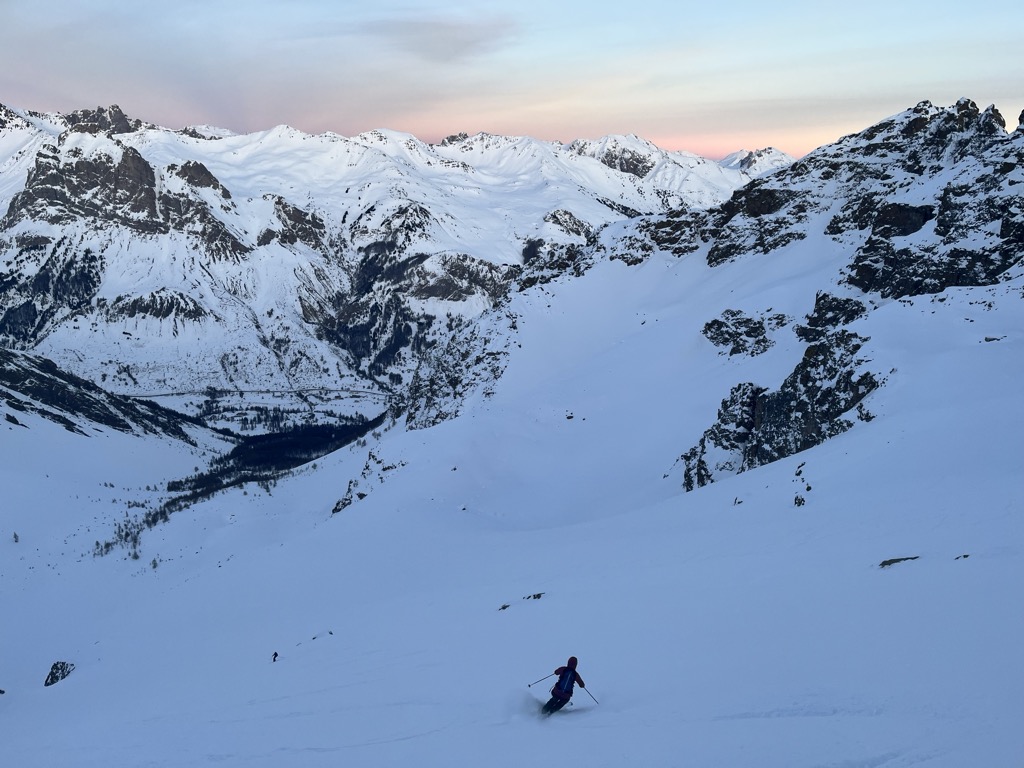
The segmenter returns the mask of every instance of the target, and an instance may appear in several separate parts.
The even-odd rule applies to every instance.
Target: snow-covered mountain
[[[112,107],[58,116],[0,108],[0,293],[0,341],[13,348],[31,350],[120,394],[151,396],[188,412],[230,416],[235,428],[260,422],[276,410],[293,411],[292,420],[331,420],[338,413],[377,413],[412,378],[420,352],[450,325],[473,317],[496,301],[527,262],[585,243],[606,225],[636,215],[715,205],[760,173],[792,161],[782,153],[767,149],[756,162],[722,165],[683,152],[666,152],[632,135],[566,145],[518,137],[456,135],[435,146],[407,134],[377,130],[350,139],[331,134],[310,136],[287,127],[241,136],[207,128],[170,131],[132,119]]]
[[[87,423],[69,390],[92,388],[51,365],[23,349],[5,352],[1,390],[4,499],[0,537],[0,647],[0,759],[13,765],[299,766],[522,765],[563,753],[582,765],[863,766],[1013,766],[1023,753],[1024,621],[1017,596],[1024,571],[1024,520],[1021,516],[1024,416],[1018,390],[1024,366],[1024,127],[1008,133],[999,112],[963,101],[949,107],[919,105],[735,188],[718,202],[609,219],[582,238],[547,244],[509,272],[475,308],[438,322],[401,383],[388,381],[388,409],[371,422],[336,419],[334,434],[295,431],[242,441],[189,424],[181,437],[127,424]],[[551,669],[576,654],[587,686],[560,715],[538,718]],[[574,155],[630,176],[648,166],[618,141],[575,144]],[[468,156],[490,141],[523,147],[520,140],[455,137]],[[133,196],[118,191],[124,217],[131,221]],[[77,290],[57,269],[45,281]],[[237,198],[226,171],[207,168]],[[54,414],[87,427],[72,432]]]

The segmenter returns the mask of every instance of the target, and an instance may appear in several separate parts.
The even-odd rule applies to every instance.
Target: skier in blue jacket
[[[569,702],[573,694],[574,685],[578,684],[582,689],[586,687],[582,678],[576,670],[578,659],[574,655],[568,659],[567,664],[556,669],[554,673],[559,678],[551,690],[551,698],[542,709],[543,714],[550,714],[559,710]]]

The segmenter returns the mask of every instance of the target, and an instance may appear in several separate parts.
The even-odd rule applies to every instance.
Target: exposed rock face
[[[113,105],[109,107],[98,107],[94,109],[79,110],[63,116],[70,130],[85,133],[97,133],[102,132],[110,135],[131,133],[139,130],[145,126],[140,120],[128,118],[118,105]]]
[[[716,422],[706,431],[698,443],[684,454],[684,488],[689,491],[714,481],[723,475],[739,473],[803,451],[849,429],[854,424],[848,416],[881,382],[875,375],[862,369],[864,361],[857,356],[867,339],[845,330],[824,333],[820,340],[809,344],[802,359],[778,390],[770,391],[751,383],[737,384],[721,405]],[[871,418],[862,411],[862,418]]]
[[[653,153],[643,151],[623,145],[613,139],[594,147],[592,142],[577,140],[570,145],[569,150],[582,155],[590,155],[609,168],[626,173],[641,179],[647,176],[656,164]]]
[[[840,297],[824,292],[820,292],[816,295],[814,307],[805,324],[796,326],[794,330],[799,338],[807,342],[818,342],[823,340],[830,331],[853,322],[867,313],[867,307],[858,299]]]
[[[795,190],[780,188],[774,176],[757,180],[735,192],[728,202],[711,213],[704,230],[701,234],[704,239],[713,238],[707,257],[709,265],[714,266],[746,254],[771,252],[795,240],[803,239],[807,234],[798,226],[804,223],[806,205],[800,202],[801,194]]]
[[[53,663],[44,683],[44,688],[53,685],[68,677],[75,670],[75,664],[64,661],[59,661]]]
[[[749,317],[739,310],[724,310],[721,318],[710,321],[703,328],[703,335],[716,346],[727,348],[722,352],[731,355],[744,354],[755,356],[765,352],[775,343],[768,336],[769,332],[778,330],[787,324],[788,318],[783,314],[754,318]]]
[[[727,203],[707,211],[681,210],[646,223],[645,232],[661,249],[682,255],[706,249],[708,263],[713,266],[748,255],[772,253],[813,233],[811,218],[829,217],[822,232],[854,253],[845,279],[853,286],[888,298],[938,292],[955,285],[984,285],[993,283],[1024,255],[1024,198],[1016,172],[1024,163],[1024,131],[1007,135],[1001,115],[993,107],[981,112],[970,100],[962,100],[953,107],[941,110],[926,102],[866,130],[815,151],[789,167],[755,181],[736,191]]]
[[[172,164],[168,169],[194,187],[201,188],[210,188],[215,190],[226,200],[231,200],[231,194],[209,170],[203,163],[189,160],[179,167]]]
[[[654,168],[654,163],[651,157],[626,149],[616,152],[610,151],[606,152],[598,158],[602,163],[609,167],[635,176],[642,179]]]
[[[73,143],[68,144],[72,134],[62,134],[57,143],[37,154],[34,168],[30,172],[23,191],[14,196],[4,219],[0,220],[0,230],[12,228],[18,222],[29,219],[55,224],[66,223],[70,218],[83,217],[110,220],[140,232],[151,233],[166,231],[157,214],[156,176],[154,170],[135,148],[117,144],[114,154],[97,154],[87,158]]]
[[[103,258],[91,249],[63,239],[51,243],[48,238],[40,237],[23,241],[19,255],[32,253],[39,266],[34,274],[9,274],[0,279],[0,308],[6,306],[7,310],[0,310],[0,340],[6,340],[11,347],[24,349],[30,348],[54,320],[80,315],[90,307],[102,278],[104,267]]]
[[[487,313],[479,322],[470,325],[456,324],[446,344],[428,350],[408,389],[408,402],[404,404],[407,425],[414,430],[429,427],[459,415],[467,397],[474,392],[482,392],[485,397],[489,396],[490,386],[502,375],[508,362],[508,348],[513,342],[517,328],[515,315],[497,308]]]

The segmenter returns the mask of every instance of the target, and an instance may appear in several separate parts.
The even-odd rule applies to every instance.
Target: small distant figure
[[[586,687],[582,678],[576,670],[578,661],[574,655],[567,660],[567,665],[559,667],[553,673],[558,676],[558,680],[551,690],[551,698],[542,709],[542,713],[550,714],[559,710],[569,702],[573,694],[575,683],[582,688]]]
[[[278,652],[275,651],[273,654],[272,658],[272,662],[276,662],[276,661],[278,657]]]

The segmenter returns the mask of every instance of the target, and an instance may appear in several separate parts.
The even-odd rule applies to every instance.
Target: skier
[[[567,664],[556,669],[554,673],[559,678],[551,690],[552,698],[541,708],[544,714],[550,714],[559,710],[569,702],[573,694],[574,684],[578,684],[582,688],[586,687],[582,678],[576,670],[578,659],[574,655],[568,659]]]

